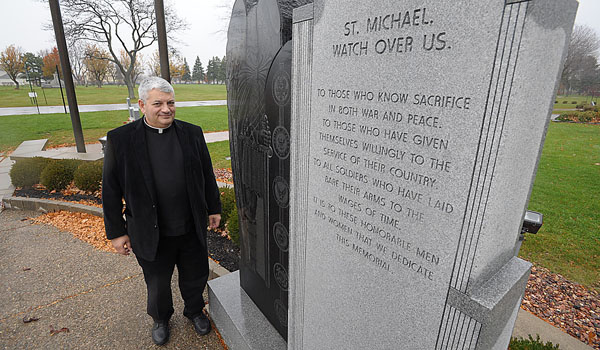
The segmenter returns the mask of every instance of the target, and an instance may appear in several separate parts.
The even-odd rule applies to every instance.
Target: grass
[[[528,335],[528,340],[521,337],[517,338],[512,337],[510,341],[509,348],[508,350],[558,350],[561,348],[557,343],[556,345],[551,342],[545,342],[541,341],[539,335],[536,334],[536,340],[530,335]]]
[[[15,149],[21,142],[27,140],[48,138],[50,146],[59,145],[67,143],[75,143],[69,114],[45,114],[41,115],[26,115],[0,116],[0,153]],[[104,111],[100,112],[89,112],[80,114],[85,142],[96,142],[110,130],[122,125],[128,118],[128,111]],[[228,130],[227,106],[207,106],[205,107],[185,107],[177,109],[177,118],[201,126],[205,132]]]
[[[212,163],[214,168],[220,169],[227,168],[231,169],[231,160],[226,158],[230,157],[230,150],[229,141],[221,141],[207,144],[208,149],[211,156]]]
[[[100,88],[93,86],[76,86],[76,93],[77,101],[79,105],[95,104],[108,104],[125,103],[128,96],[128,92],[126,86],[106,85]],[[174,84],[176,99],[179,101],[191,101],[222,100],[226,99],[226,90],[225,85],[191,84]],[[28,85],[17,90],[9,86],[0,86],[0,107],[20,107],[35,106],[28,97],[29,87]],[[38,96],[38,105],[43,106],[63,105],[60,88],[46,89],[42,89],[38,87],[33,87]],[[65,94],[65,104],[67,100]]]
[[[560,95],[555,98],[556,103],[554,104],[553,109],[575,109],[576,105],[592,101],[592,99],[597,102],[600,102],[600,98],[596,97],[586,96],[579,96],[577,95],[563,96]]]
[[[551,123],[549,128],[531,197],[529,209],[541,212],[544,216],[544,223],[537,235],[528,235],[520,251],[520,256],[543,266],[572,280],[600,291],[600,125],[594,125],[557,123]]]

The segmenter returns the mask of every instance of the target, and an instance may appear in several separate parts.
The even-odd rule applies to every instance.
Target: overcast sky
[[[216,56],[225,56],[227,20],[229,14],[227,10],[235,0],[170,0],[180,17],[184,19],[189,25],[188,29],[178,33],[177,37],[180,42],[174,45],[187,59],[188,63],[192,69],[196,56],[199,56],[205,68],[209,58]],[[25,51],[36,53],[41,50],[49,49],[55,46],[53,32],[42,30],[43,23],[51,23],[50,11],[46,3],[35,0],[0,0],[0,7],[4,14],[0,24],[0,50],[4,50],[8,46],[12,44],[19,46]],[[590,25],[600,36],[600,0],[581,0],[575,23]],[[153,50],[144,51],[144,57],[150,57]]]
[[[165,0],[165,4],[169,3],[173,5],[179,17],[187,22],[188,28],[177,33],[176,38],[180,41],[173,44],[187,60],[191,70],[197,55],[199,56],[205,68],[209,59],[215,56],[224,57],[227,38],[226,32],[228,24],[229,10],[235,0]],[[41,50],[50,49],[56,45],[53,31],[43,30],[44,23],[51,24],[51,16],[47,1],[33,0],[0,0],[0,8],[4,14],[0,24],[0,50],[4,50],[7,46],[14,44],[22,48],[24,52],[30,52],[37,53]],[[145,58],[149,58],[156,47],[142,51]]]

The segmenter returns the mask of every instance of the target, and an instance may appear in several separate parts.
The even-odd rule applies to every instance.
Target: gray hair
[[[162,92],[171,93],[175,96],[174,90],[172,86],[169,82],[164,79],[160,77],[152,76],[154,77],[149,77],[143,80],[140,84],[138,88],[138,93],[139,97],[142,101],[146,102],[149,93],[152,89],[156,89]]]

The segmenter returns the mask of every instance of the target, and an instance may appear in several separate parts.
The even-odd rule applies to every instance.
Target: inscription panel
[[[315,335],[333,319],[354,319],[360,314],[361,323],[346,323],[330,345],[336,348],[349,347],[368,348],[371,344],[354,336],[361,324],[378,324],[370,328],[371,338],[379,338],[381,348],[394,348],[400,340],[406,349],[436,349],[441,319],[452,311],[445,305],[449,285],[459,278],[468,282],[478,238],[477,224],[481,226],[481,212],[494,171],[492,166],[502,137],[501,125],[506,111],[527,3],[508,5],[503,1],[475,3],[415,1],[401,3],[385,1],[347,3],[333,0],[315,7],[310,118],[309,177],[306,252],[306,276],[311,276],[310,283],[305,289],[305,303],[319,305],[319,313],[304,312],[304,332]],[[303,338],[304,348],[320,348],[318,337]],[[463,340],[461,348],[474,348],[475,344]],[[324,265],[331,271],[325,275],[319,271]],[[439,344],[446,344],[445,329]]]

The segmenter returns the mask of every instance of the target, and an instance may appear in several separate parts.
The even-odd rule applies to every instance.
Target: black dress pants
[[[186,317],[191,319],[200,314],[204,306],[203,292],[207,282],[209,273],[207,251],[201,244],[195,233],[189,233],[181,236],[167,237],[161,236],[155,261],[149,261],[136,257],[143,271],[148,293],[147,312],[155,321],[162,320],[169,320],[174,311],[172,299],[171,282],[174,266],[177,266],[179,277],[179,286],[185,307],[183,313]]]

